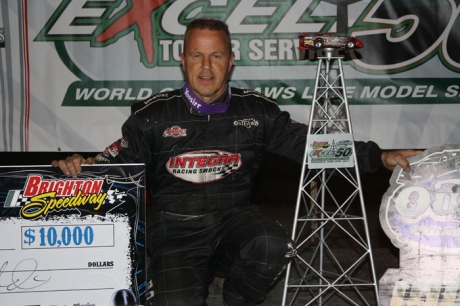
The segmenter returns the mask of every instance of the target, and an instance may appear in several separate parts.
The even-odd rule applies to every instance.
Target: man
[[[122,127],[123,137],[95,158],[85,159],[78,154],[64,160],[51,162],[54,166],[58,166],[68,175],[75,177],[81,172],[81,164],[104,163],[145,163],[156,222],[149,234],[152,254],[148,275],[147,305],[204,305],[210,280],[216,271],[227,273],[222,297],[228,306],[253,305],[262,301],[267,291],[295,253],[293,241],[278,223],[261,214],[256,206],[250,203],[253,179],[267,151],[286,157],[301,163],[306,143],[307,130],[304,125],[291,121],[288,113],[280,111],[276,102],[256,92],[228,87],[227,78],[235,59],[231,51],[231,40],[227,26],[220,21],[197,19],[188,25],[184,39],[184,52],[181,56],[182,68],[187,78],[183,88],[171,92],[159,94],[133,106],[131,115]],[[391,170],[398,164],[408,171],[409,164],[406,158],[417,154],[411,150],[382,152],[374,142],[356,142],[356,150],[362,172],[371,172],[383,166]]]

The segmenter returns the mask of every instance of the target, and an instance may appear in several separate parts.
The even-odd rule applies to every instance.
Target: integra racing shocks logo
[[[25,184],[23,190],[9,190],[4,208],[20,208],[20,216],[24,219],[30,219],[45,218],[49,215],[77,214],[80,215],[93,214],[104,215],[108,212],[124,202],[123,200],[125,193],[112,188],[112,184],[106,179],[87,179],[83,178],[79,179],[43,179],[42,175],[29,175]]]
[[[227,152],[218,150],[200,150],[189,152],[170,158],[166,165],[167,170],[174,176],[186,181],[199,184],[213,182],[224,178],[236,172],[242,165],[241,155],[236,153]]]

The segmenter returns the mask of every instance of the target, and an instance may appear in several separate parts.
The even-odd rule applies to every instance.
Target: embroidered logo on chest
[[[177,125],[175,125],[171,127],[166,129],[163,133],[163,137],[171,137],[175,138],[182,137],[186,136],[187,129],[184,129]]]
[[[167,170],[174,176],[186,181],[199,184],[213,182],[224,178],[234,173],[241,167],[242,163],[241,155],[240,154],[217,150],[198,150],[175,156],[170,158],[166,165]]]
[[[234,126],[243,126],[249,129],[250,128],[254,126],[258,126],[259,124],[259,122],[253,118],[247,118],[249,119],[245,119],[235,120],[234,122]]]

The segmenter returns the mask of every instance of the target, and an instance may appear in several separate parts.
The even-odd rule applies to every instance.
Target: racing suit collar
[[[230,102],[231,96],[231,89],[227,82],[226,90],[215,100],[209,104],[204,102],[198,97],[196,96],[190,88],[186,81],[181,90],[184,98],[190,107],[197,112],[205,114],[224,113],[227,111]]]

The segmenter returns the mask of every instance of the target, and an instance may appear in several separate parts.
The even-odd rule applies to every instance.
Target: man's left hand
[[[412,157],[423,151],[419,150],[416,150],[406,149],[404,150],[386,151],[382,153],[382,161],[384,165],[388,170],[393,171],[396,166],[399,165],[406,171],[409,172],[410,170],[410,165],[408,160],[406,159]]]

